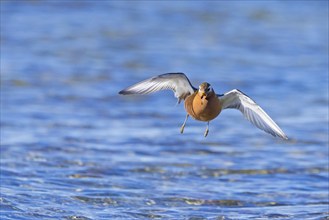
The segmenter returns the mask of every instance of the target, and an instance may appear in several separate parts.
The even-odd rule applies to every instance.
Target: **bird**
[[[189,116],[196,120],[208,123],[207,124],[206,129],[204,133],[204,137],[207,137],[209,130],[209,123],[213,120],[220,114],[222,110],[229,109],[238,109],[244,116],[248,120],[254,125],[260,129],[272,135],[272,136],[284,139],[289,139],[282,130],[260,106],[252,99],[238,89],[234,89],[222,94],[216,94],[212,86],[207,82],[201,83],[198,88],[195,88],[185,74],[181,72],[176,73],[167,73],[155,76],[142,81],[128,87],[120,91],[119,94],[124,95],[128,95],[139,94],[143,95],[163,90],[172,90],[175,96],[178,100],[178,104],[182,101],[184,101],[184,105],[186,112],[186,116],[179,133],[183,133]]]

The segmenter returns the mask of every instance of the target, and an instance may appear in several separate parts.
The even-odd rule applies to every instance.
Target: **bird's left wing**
[[[234,108],[240,110],[243,114],[249,121],[260,129],[270,134],[284,139],[288,139],[284,132],[280,128],[266,113],[265,111],[250,98],[246,95],[240,91],[235,89],[228,92],[223,95],[217,95],[222,104],[222,109],[230,108]]]
[[[174,92],[176,99],[177,97],[179,102],[195,92],[196,88],[194,88],[187,77],[184,73],[167,73],[161,75],[150,78],[130,86],[123,90],[118,93],[125,95],[132,94],[147,94],[155,92],[161,90],[171,90]]]

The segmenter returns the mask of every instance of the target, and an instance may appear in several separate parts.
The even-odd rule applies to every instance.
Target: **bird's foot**
[[[209,130],[208,128],[207,128],[204,134],[204,137],[207,137]]]
[[[185,126],[186,125],[182,125],[180,131],[181,134],[183,134]]]
[[[209,120],[207,123],[206,131],[205,129],[204,137],[207,137],[209,130]]]
[[[185,119],[183,125],[181,126],[180,133],[183,134],[186,123],[189,116],[189,114],[187,114]]]

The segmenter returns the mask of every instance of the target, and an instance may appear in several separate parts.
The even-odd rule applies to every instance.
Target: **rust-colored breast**
[[[207,98],[202,100],[200,96],[198,95],[198,91],[196,91],[196,92],[185,99],[185,103],[184,103],[187,113],[193,117],[194,119],[202,121],[208,121],[212,120],[218,116],[220,114],[221,110],[221,104],[216,94],[212,94],[208,97]]]

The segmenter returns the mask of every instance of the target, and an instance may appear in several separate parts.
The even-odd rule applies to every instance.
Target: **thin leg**
[[[204,137],[207,137],[209,130],[209,122],[208,120],[206,130],[204,134]]]
[[[182,126],[181,127],[180,133],[183,133],[184,131],[185,125],[189,116],[189,114],[187,114],[184,122]]]

